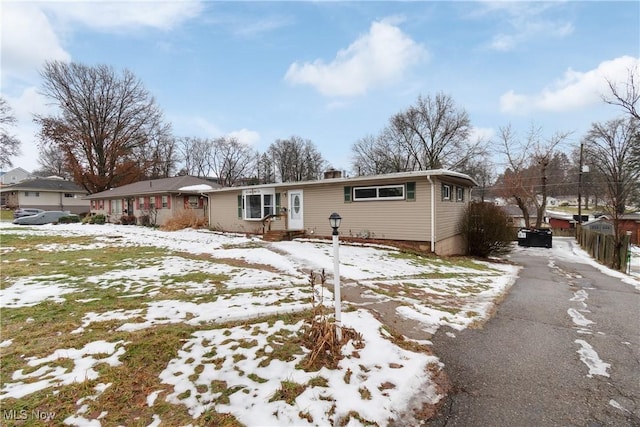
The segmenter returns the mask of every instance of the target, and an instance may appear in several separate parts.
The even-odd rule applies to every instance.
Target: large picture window
[[[260,220],[268,215],[274,214],[275,210],[275,192],[273,188],[269,189],[255,189],[243,190],[242,203],[243,219],[248,220]]]
[[[353,201],[378,200],[401,200],[405,198],[405,188],[404,184],[399,185],[372,186],[362,187],[353,187]]]

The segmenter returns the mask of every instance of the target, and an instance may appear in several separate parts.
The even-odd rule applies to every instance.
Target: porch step
[[[272,241],[272,242],[288,240],[289,241],[299,237],[303,237],[306,231],[303,230],[272,230],[266,231],[263,235],[263,240],[266,241]]]

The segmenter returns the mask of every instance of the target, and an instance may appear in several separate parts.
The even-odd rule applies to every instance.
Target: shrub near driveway
[[[305,269],[323,260],[331,245],[309,242],[278,246],[275,253],[259,240],[215,233],[190,231],[169,233],[139,227],[71,225],[30,228],[1,228],[2,256],[2,322],[0,400],[2,407],[55,412],[55,424],[87,425],[91,420],[107,425],[148,425],[153,422],[177,425],[335,424],[352,422],[383,424],[404,411],[417,389],[424,403],[436,403],[440,397],[429,372],[439,365],[436,357],[423,353],[419,346],[402,348],[367,311],[344,308],[343,323],[362,334],[362,343],[346,342],[337,369],[303,370],[300,365],[308,353],[301,336],[310,313],[312,298],[322,298],[331,307],[330,295],[318,286],[310,287]],[[357,258],[364,270],[362,284],[382,296],[399,298],[408,310],[418,302],[425,283],[449,300],[456,293],[488,297],[489,279],[505,273],[480,264],[471,268],[456,266],[456,261],[431,260],[413,256],[404,259],[387,251],[344,247],[346,273]],[[411,278],[386,278],[413,282],[395,294],[374,269],[385,263],[415,273]],[[469,276],[459,282],[460,288],[450,287],[452,278],[419,277],[417,273],[430,271],[451,272],[464,269]],[[453,322],[456,317],[445,310],[432,310]],[[471,308],[457,302],[458,308],[466,318]],[[25,425],[39,425],[39,421],[28,419]],[[3,425],[19,421],[3,418]],[[290,258],[286,251],[293,250],[298,256]]]

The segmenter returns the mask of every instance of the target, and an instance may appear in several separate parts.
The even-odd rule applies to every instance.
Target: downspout
[[[435,254],[435,240],[436,236],[435,229],[435,212],[436,214],[435,205],[435,183],[432,179],[430,175],[427,175],[427,179],[431,186],[431,200],[430,207],[431,211],[430,220],[430,225],[431,237],[430,235],[431,252]]]
[[[205,193],[201,192],[200,195],[206,199],[206,216],[208,220],[208,228],[211,229],[212,220],[211,215],[210,201],[209,196]]]

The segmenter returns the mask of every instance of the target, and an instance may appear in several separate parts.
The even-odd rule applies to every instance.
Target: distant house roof
[[[87,192],[84,188],[78,185],[73,182],[58,178],[50,179],[52,178],[38,178],[24,181],[11,185],[6,186],[1,188],[0,191],[5,192],[18,190],[27,191],[43,191],[58,192],[81,193],[86,194]]]
[[[221,187],[219,184],[200,178],[186,175],[175,177],[141,181],[125,185],[101,192],[89,195],[84,199],[105,199],[123,197],[139,196],[149,194],[169,193],[178,194],[197,194]]]

